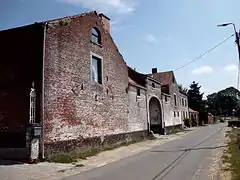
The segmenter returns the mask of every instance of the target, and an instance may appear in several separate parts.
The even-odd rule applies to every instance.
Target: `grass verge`
[[[94,156],[100,153],[100,152],[112,150],[123,146],[129,146],[129,145],[144,141],[145,140],[134,140],[130,141],[125,141],[118,144],[108,145],[106,145],[102,147],[86,149],[87,150],[77,149],[74,151],[66,153],[61,153],[52,155],[47,158],[48,163],[49,162],[64,163],[73,163],[79,161],[77,160],[82,160],[87,158],[88,157]],[[148,141],[149,140],[154,140],[157,138],[153,137],[149,137]]]
[[[225,153],[223,156],[223,163],[226,163],[230,166],[226,169],[231,171],[232,178],[230,179],[235,180],[240,180],[240,128],[233,128],[232,130],[227,133],[229,140],[226,152]]]

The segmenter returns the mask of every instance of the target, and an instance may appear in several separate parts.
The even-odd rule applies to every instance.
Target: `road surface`
[[[98,168],[69,177],[65,178],[65,180],[194,180],[192,179],[206,180],[211,179],[209,176],[209,167],[213,162],[213,157],[215,157],[220,148],[219,143],[223,141],[223,128],[227,125],[223,124],[217,124],[204,127],[192,132],[181,138],[171,141],[149,150],[131,157],[126,158],[99,168]]]

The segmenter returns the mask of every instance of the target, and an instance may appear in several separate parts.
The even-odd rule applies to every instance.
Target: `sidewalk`
[[[164,135],[158,136],[156,140],[149,140],[127,146],[122,147],[109,151],[105,151],[101,153],[96,156],[90,157],[85,160],[82,160],[74,164],[68,164],[52,163],[44,162],[37,164],[23,164],[5,165],[10,162],[6,162],[0,161],[0,179],[5,180],[16,180],[14,179],[21,180],[42,180],[49,179],[53,180],[80,173],[81,172],[93,169],[94,168],[100,167],[112,162],[117,161],[124,158],[138,154],[138,153],[146,151],[154,147],[175,139],[180,138],[187,134],[192,132],[194,130],[199,129],[199,127],[195,128],[190,128],[186,131],[171,135]]]

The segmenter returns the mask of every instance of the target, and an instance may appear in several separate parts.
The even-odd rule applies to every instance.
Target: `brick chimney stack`
[[[105,31],[109,33],[110,33],[110,18],[109,18],[105,15],[102,13],[100,13],[99,16],[101,17]]]
[[[152,68],[152,74],[153,74],[157,73],[157,68]]]

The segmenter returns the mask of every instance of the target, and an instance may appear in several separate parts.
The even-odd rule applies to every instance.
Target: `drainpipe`
[[[162,128],[164,132],[164,135],[166,135],[165,128],[165,121],[164,114],[165,116],[164,111],[164,106],[163,102],[164,104],[162,96],[162,91],[161,93],[161,97],[162,109],[161,107],[162,111]]]
[[[147,122],[148,132],[150,135],[151,130],[150,129],[150,123],[149,112],[148,99],[148,87],[147,86],[149,85],[147,83],[148,81],[146,77],[145,81],[146,87],[147,87],[146,94],[146,104],[147,112],[146,110],[147,116]]]
[[[44,23],[44,28],[43,43],[43,53],[42,68],[42,95],[41,99],[42,97],[41,108],[42,106],[41,112],[42,110],[41,115],[41,121],[42,131],[41,142],[42,140],[41,145],[42,160],[43,159],[45,158],[44,149],[44,91],[45,93],[44,88],[44,77],[45,71],[44,72],[45,67],[44,69],[45,62],[44,64],[45,58],[45,45],[46,37],[47,27],[49,22],[48,21]]]

